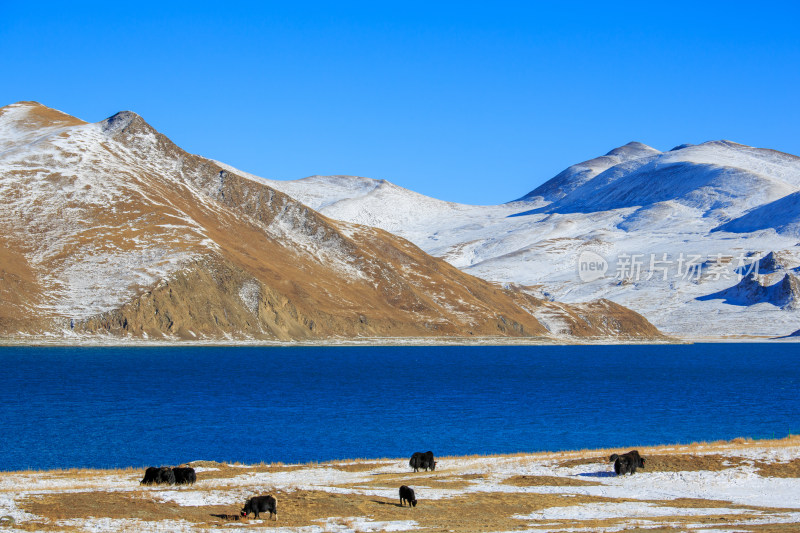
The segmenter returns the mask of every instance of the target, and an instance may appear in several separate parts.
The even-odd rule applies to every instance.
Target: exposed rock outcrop
[[[795,273],[786,271],[777,282],[766,284],[771,276],[761,276],[755,273],[744,277],[732,287],[697,299],[703,301],[720,299],[731,305],[746,306],[762,303],[768,303],[785,310],[794,310],[800,308],[800,280]]]

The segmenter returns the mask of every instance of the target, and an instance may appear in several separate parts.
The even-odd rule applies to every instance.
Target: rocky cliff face
[[[34,103],[19,103],[0,109],[0,221],[5,227],[0,258],[0,335],[9,338],[26,335],[110,334],[117,337],[199,339],[321,339],[333,337],[550,336],[657,338],[658,331],[639,315],[610,302],[569,306],[510,291],[466,274],[408,242],[379,229],[331,220],[260,181],[246,177],[203,157],[186,153],[132,112],[123,112],[94,125]],[[557,317],[558,332],[538,317]]]

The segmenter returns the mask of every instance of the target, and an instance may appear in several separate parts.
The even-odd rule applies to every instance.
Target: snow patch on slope
[[[794,331],[799,318],[791,307],[774,305],[774,297],[757,298],[748,305],[736,305],[726,299],[709,297],[736,286],[746,275],[730,269],[718,275],[729,262],[749,264],[771,251],[790,253],[800,239],[800,157],[723,141],[715,141],[696,145],[686,145],[664,153],[636,143],[612,151],[605,156],[570,168],[520,201],[496,206],[471,206],[444,202],[417,194],[387,182],[350,177],[316,177],[289,182],[268,183],[340,220],[369,224],[400,235],[430,253],[471,274],[500,283],[515,283],[550,298],[571,303],[606,297],[643,314],[664,332],[695,338],[731,335],[776,336]],[[596,281],[583,282],[578,274],[578,257],[588,249],[606,259],[609,271]],[[689,258],[698,256],[703,276],[688,275],[683,267]],[[632,259],[640,264],[633,273],[624,265]],[[557,331],[560,326],[543,315],[542,321]]]
[[[128,149],[108,136],[108,124],[83,124],[47,129],[34,122],[31,131],[16,131],[26,122],[24,117],[39,109],[28,104],[6,107],[0,119],[0,134],[7,149],[0,156],[0,204],[4,204],[0,222],[24,241],[30,263],[49,266],[40,272],[43,284],[54,291],[55,298],[43,305],[57,316],[73,319],[83,319],[119,307],[143,287],[149,286],[177,271],[196,256],[193,250],[217,247],[206,235],[202,226],[186,214],[168,203],[163,205],[170,217],[155,218],[152,207],[155,202],[147,171],[171,164],[151,158],[143,167]]]
[[[748,233],[760,231],[774,231],[781,235],[800,239],[800,191],[796,191],[767,204],[760,206],[737,218],[719,226],[711,231],[724,231],[734,233]]]

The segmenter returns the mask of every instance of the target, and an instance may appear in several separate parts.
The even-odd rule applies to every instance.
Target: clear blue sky
[[[498,203],[518,198],[566,167],[635,139],[665,151],[678,144],[723,139],[800,154],[800,6],[797,2],[630,3],[520,2],[223,2],[151,3],[23,2],[0,0],[0,105],[33,99],[91,122],[125,109],[133,110],[188,151],[211,157],[264,177],[290,180],[314,174],[350,174],[384,179],[437,198],[468,203]]]

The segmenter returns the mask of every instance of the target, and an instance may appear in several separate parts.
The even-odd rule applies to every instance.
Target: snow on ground
[[[78,519],[60,520],[56,522],[56,525],[64,527],[73,528],[78,531],[83,531],[91,533],[114,533],[118,532],[133,533],[148,531],[158,531],[178,533],[189,533],[195,530],[189,522],[181,520],[169,520],[161,521],[156,525],[137,519],[87,518],[89,519]]]
[[[325,532],[339,532],[346,533],[351,531],[362,532],[374,532],[385,531],[389,532],[400,531],[407,531],[420,529],[416,522],[412,520],[396,521],[375,521],[367,518],[359,517],[350,517],[346,518],[338,517],[333,517],[325,520],[321,530]]]
[[[203,478],[201,471],[194,486],[138,486],[139,472],[112,475],[101,472],[67,473],[0,473],[0,518],[7,515],[19,525],[45,520],[25,510],[25,502],[32,498],[67,493],[131,492],[139,499],[191,508],[222,506],[235,512],[247,498],[257,493],[280,492],[282,501],[304,491],[321,491],[344,498],[350,495],[374,497],[396,502],[396,481],[414,475],[416,496],[419,502],[455,499],[469,501],[470,495],[550,495],[585,499],[573,505],[559,504],[509,516],[534,530],[577,531],[587,521],[618,519],[622,522],[601,530],[617,531],[644,525],[675,525],[683,530],[706,530],[710,524],[698,523],[691,526],[675,521],[713,516],[724,521],[719,530],[743,525],[800,523],[800,477],[770,477],[759,474],[758,467],[768,464],[787,464],[800,460],[800,442],[794,437],[774,444],[738,443],[666,447],[642,450],[644,456],[728,457],[717,470],[649,471],[646,467],[634,475],[618,477],[605,459],[607,452],[572,452],[490,457],[440,458],[436,472],[410,474],[406,460],[400,460],[275,467],[240,467],[228,477]],[[417,520],[384,520],[371,516],[331,517],[293,528],[259,519],[225,524],[220,531],[238,528],[291,532],[407,531],[426,527]],[[150,521],[140,518],[89,517],[55,520],[57,525],[82,531],[196,531],[208,529],[185,519]],[[523,476],[529,479],[561,479],[565,483],[545,482],[519,486],[506,481]],[[203,467],[203,471],[219,475],[220,468]],[[689,505],[680,504],[688,500],[706,502]],[[586,502],[585,498],[603,499]],[[458,484],[448,488],[448,481]]]
[[[233,505],[240,504],[247,500],[248,496],[252,491],[252,487],[250,491],[229,489],[223,490],[184,491],[180,490],[160,490],[152,492],[152,498],[161,502],[172,502],[182,506],[196,507],[216,505]]]
[[[270,526],[256,529],[248,527],[246,531],[268,531],[272,533],[358,533],[412,531],[420,528],[414,520],[394,521],[376,521],[362,517],[332,517],[324,520],[318,520],[321,525],[313,525],[296,528],[291,528],[275,526],[261,520],[251,520],[250,523]],[[243,524],[235,523],[223,529],[213,529],[209,531],[231,531],[231,526],[239,526]]]
[[[623,503],[587,504],[552,508],[526,515],[518,515],[514,517],[523,520],[563,520],[567,519],[582,520],[592,520],[616,518],[662,517],[666,516],[695,515],[739,514],[742,510],[719,508],[680,508],[659,506],[643,502],[625,502]],[[796,514],[800,517],[800,513]]]
[[[17,503],[20,495],[16,493],[0,493],[0,519],[8,517],[19,523],[32,520],[36,517],[30,513],[20,510]]]

